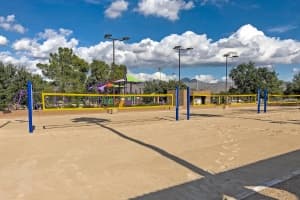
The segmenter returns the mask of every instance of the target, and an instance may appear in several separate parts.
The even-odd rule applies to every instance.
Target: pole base
[[[229,109],[229,104],[224,104],[223,107],[223,109]]]

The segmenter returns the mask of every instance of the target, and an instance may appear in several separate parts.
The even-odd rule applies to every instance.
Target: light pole
[[[115,63],[115,41],[125,41],[130,39],[131,38],[126,36],[124,37],[118,38],[114,38],[113,39],[112,34],[105,34],[104,37],[105,39],[110,40],[113,42],[113,66]]]
[[[161,82],[161,67],[158,67],[158,68],[160,79]]]
[[[179,46],[175,46],[173,49],[178,51],[178,64],[179,68],[178,71],[179,69],[178,74],[179,78],[178,79],[179,81],[178,84],[180,88],[180,84],[181,78],[180,80],[181,65],[181,58],[180,60],[181,56],[181,52],[184,51],[192,50],[194,48],[188,47],[190,48],[182,48],[182,46],[178,45]]]
[[[227,71],[228,67],[228,58],[234,58],[239,57],[236,52],[229,52],[223,55],[226,59],[226,70],[225,85],[225,90],[226,96],[228,92],[228,69]],[[227,96],[226,97],[226,102],[225,102],[227,105],[228,101]]]
[[[226,59],[226,75],[225,79],[226,77],[225,81],[226,79],[225,84],[225,91],[227,94],[228,86],[228,69],[227,71],[228,65],[228,58],[234,58],[239,57],[236,52],[229,52],[223,55]]]

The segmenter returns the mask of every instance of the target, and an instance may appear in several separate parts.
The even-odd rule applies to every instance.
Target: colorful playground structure
[[[25,100],[27,93],[26,95],[26,90],[19,90],[14,97],[13,101],[13,105],[14,105],[16,110],[21,107],[21,104],[23,100]]]

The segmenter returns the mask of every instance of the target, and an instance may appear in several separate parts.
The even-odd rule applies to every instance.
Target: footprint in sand
[[[220,170],[224,170],[230,167],[237,157],[238,157],[240,149],[239,144],[238,144],[236,139],[229,133],[231,132],[227,130],[222,132],[220,131],[218,131],[218,136],[222,138],[224,138],[223,143],[221,146],[221,149],[218,154],[219,154],[219,156],[215,161],[215,162]]]

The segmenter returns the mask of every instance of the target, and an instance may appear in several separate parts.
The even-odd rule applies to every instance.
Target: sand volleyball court
[[[187,121],[182,110],[180,122],[175,122],[175,111],[146,111],[120,112],[116,114],[99,113],[95,112],[87,113],[70,112],[56,113],[38,111],[34,113],[34,121],[35,129],[34,134],[29,135],[27,131],[27,118],[26,113],[1,114],[0,120],[0,199],[7,200],[13,200],[22,199],[26,200],[55,199],[89,200],[146,199],[193,199],[197,200],[222,199],[299,199],[300,193],[299,177],[300,171],[300,108],[270,108],[269,113],[257,115],[254,107],[247,108],[232,108],[226,109],[216,108],[192,110],[191,120]]]

